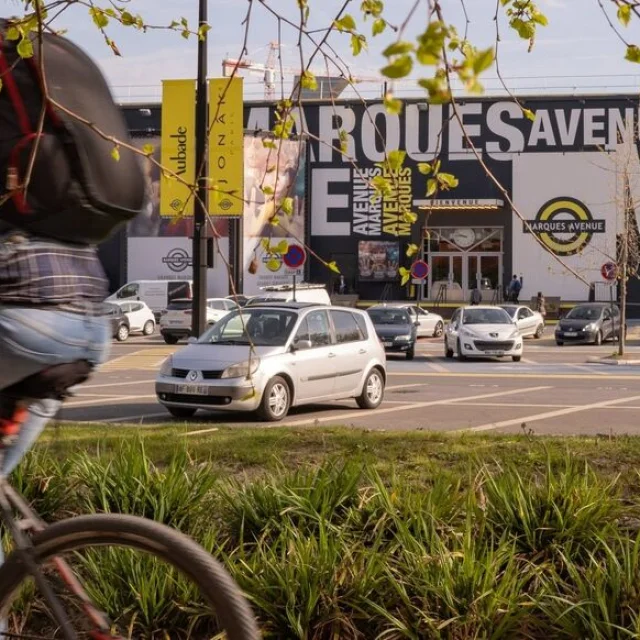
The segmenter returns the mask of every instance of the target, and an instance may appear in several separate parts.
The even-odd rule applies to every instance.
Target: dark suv
[[[594,303],[578,304],[573,308],[559,321],[555,331],[555,338],[558,345],[577,342],[599,345],[604,341],[610,339],[619,339],[621,334],[621,318],[619,308],[611,303]]]
[[[112,331],[112,337],[119,341],[125,341],[129,337],[130,331],[130,323],[127,317],[123,312],[122,308],[118,305],[112,304],[107,304],[107,316],[110,322]]]

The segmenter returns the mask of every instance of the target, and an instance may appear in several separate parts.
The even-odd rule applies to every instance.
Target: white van
[[[144,301],[158,319],[161,312],[165,310],[170,302],[176,299],[193,298],[193,283],[189,280],[137,280],[128,283],[107,298],[106,302],[139,301]]]
[[[295,285],[295,299],[293,285],[281,285],[261,287],[261,294],[250,299],[246,306],[251,306],[268,302],[280,301],[293,302],[291,301],[324,304],[330,305],[331,301],[330,297],[325,286],[316,284],[303,284]]]

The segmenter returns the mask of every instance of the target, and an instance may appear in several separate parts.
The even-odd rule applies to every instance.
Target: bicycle
[[[229,640],[259,640],[260,634],[249,604],[223,566],[194,541],[183,534],[157,522],[129,515],[103,514],[79,516],[47,525],[29,506],[26,501],[9,483],[7,477],[0,476],[0,519],[13,540],[15,548],[0,568],[0,619],[6,619],[24,584],[32,578],[43,597],[52,621],[41,631],[51,635],[35,635],[22,629],[17,633],[0,631],[0,637],[38,639],[51,638],[105,640],[124,640],[104,613],[93,602],[75,567],[61,556],[69,554],[78,559],[78,551],[108,547],[123,548],[146,552],[152,557],[163,561],[198,588],[200,595],[216,613],[217,619]],[[71,395],[70,389],[88,379],[93,367],[86,360],[50,367],[0,392],[0,467],[7,448],[13,443],[26,416],[26,407],[31,401],[49,398],[63,400]],[[76,609],[73,615],[69,615],[69,606]],[[62,595],[56,591],[61,587],[66,591]]]

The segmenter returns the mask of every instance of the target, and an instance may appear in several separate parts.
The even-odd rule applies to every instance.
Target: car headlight
[[[586,332],[593,331],[595,331],[597,328],[595,324],[594,323],[590,323],[586,325],[582,330]]]
[[[233,365],[224,370],[220,378],[238,378],[243,377],[247,378],[256,373],[260,365],[260,358],[251,358],[250,360]]]
[[[407,341],[412,339],[412,337],[410,334],[406,334],[404,335],[400,335],[395,338],[398,340],[403,341]]]
[[[477,337],[475,333],[467,329],[462,329],[460,332],[461,335],[467,337],[471,338],[475,338]]]
[[[509,339],[514,339],[518,337],[520,335],[518,330],[516,329],[510,334]]]
[[[165,359],[160,368],[160,375],[167,376],[171,376],[173,367],[172,356],[170,356]]]

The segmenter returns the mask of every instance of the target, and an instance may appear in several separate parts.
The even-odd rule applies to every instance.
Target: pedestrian
[[[544,297],[541,292],[538,292],[535,303],[535,310],[539,312],[544,318],[546,315],[546,302]]]
[[[482,294],[479,288],[475,287],[472,291],[471,298],[471,305],[474,306],[479,305],[482,301]]]
[[[343,296],[346,292],[346,285],[344,277],[341,273],[339,283],[339,294]]]
[[[508,292],[508,296],[510,301],[515,303],[519,303],[519,298],[520,292],[522,288],[522,277],[518,278],[518,277],[515,273],[509,285]]]

